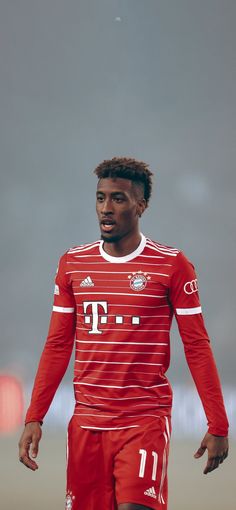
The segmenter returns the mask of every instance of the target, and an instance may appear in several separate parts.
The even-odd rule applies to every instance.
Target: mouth
[[[113,220],[105,219],[103,221],[102,219],[100,223],[101,227],[101,230],[107,233],[112,232],[112,230],[113,230],[115,226],[115,222]]]

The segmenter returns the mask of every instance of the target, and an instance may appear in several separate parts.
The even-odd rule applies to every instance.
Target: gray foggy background
[[[0,0],[0,129],[1,179],[0,193],[1,251],[1,352],[0,371],[18,376],[27,387],[31,386],[47,333],[53,297],[53,281],[58,259],[69,247],[97,239],[99,235],[94,207],[96,179],[92,172],[99,162],[115,155],[127,155],[146,161],[155,174],[153,198],[142,222],[142,232],[158,241],[181,248],[194,263],[199,277],[200,291],[206,324],[212,343],[223,386],[235,388],[235,254],[236,50],[236,1],[230,0]],[[170,485],[171,510],[188,510],[191,494],[197,495],[190,509],[199,508],[199,504],[214,510],[233,510],[232,458],[224,469],[223,486],[220,470],[212,476],[210,486],[202,481],[202,466],[193,467],[189,461],[199,442],[189,449],[176,445],[171,462],[171,472],[176,473]],[[15,468],[17,483],[13,491],[8,489],[15,459],[15,445],[9,437],[4,443],[3,501],[5,510],[12,510],[15,506],[37,510],[45,498],[45,507],[64,508],[61,499],[55,507],[55,497],[62,498],[57,488],[63,486],[64,467],[59,459],[57,437],[45,444],[44,480],[30,482],[32,490],[26,488],[30,477],[43,476],[22,471],[22,465]],[[173,384],[192,385],[184,359],[181,341],[174,327],[172,337],[172,367],[168,374]],[[71,366],[64,380],[69,381],[72,377]],[[180,461],[184,471],[179,470]]]
[[[71,0],[67,2],[60,0],[0,0],[1,143],[1,314],[1,368],[17,372],[27,381],[31,380],[47,333],[53,295],[53,279],[59,256],[71,246],[95,240],[99,235],[94,207],[96,179],[92,172],[98,162],[116,155],[129,155],[147,161],[155,174],[153,197],[142,223],[143,232],[158,241],[181,248],[194,263],[199,277],[201,298],[208,330],[212,340],[222,379],[226,383],[235,383],[234,317],[235,309],[235,220],[236,78],[236,0]],[[174,369],[171,378],[178,381],[186,377],[181,342],[175,332],[172,339]]]

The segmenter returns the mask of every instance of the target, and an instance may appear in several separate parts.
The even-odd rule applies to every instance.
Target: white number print
[[[152,479],[154,481],[156,480],[157,472],[158,456],[158,454],[154,451],[152,451],[153,461]]]
[[[146,461],[147,451],[143,449],[140,449],[139,452],[139,454],[141,454],[140,468],[139,473],[139,477],[142,478],[144,477],[145,467]]]
[[[143,449],[141,449],[140,448],[139,453],[141,456],[139,473],[139,477],[142,478],[144,477],[146,464],[147,455],[147,451]],[[152,451],[153,461],[152,476],[152,480],[154,481],[156,480],[157,472],[158,458],[158,454],[154,451]]]

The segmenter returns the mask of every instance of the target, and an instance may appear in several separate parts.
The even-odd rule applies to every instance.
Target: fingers
[[[207,463],[203,472],[205,474],[206,474],[218,468],[228,456],[228,438],[225,436],[220,436],[214,435],[208,432],[207,432],[204,437],[201,443],[200,447],[197,451],[194,456],[196,459],[201,457],[207,449],[208,451],[208,458]]]
[[[227,449],[222,456],[220,462],[221,464],[228,456],[228,449]]]
[[[28,468],[34,471],[38,469],[38,466],[35,461],[34,461],[28,456],[24,455],[24,456],[19,457],[20,462],[22,463]]]
[[[200,447],[194,455],[194,458],[199,458],[205,453],[206,447],[200,446]]]
[[[30,458],[29,453],[30,447],[30,443],[29,441],[22,438],[22,439],[19,444],[19,458],[20,462],[30,469],[36,471],[34,470],[38,469],[38,466],[35,461]]]
[[[36,458],[38,454],[39,440],[39,438],[36,438],[34,435],[33,438],[31,450],[31,456],[34,458]]]
[[[209,458],[206,466],[203,472],[205,474],[206,474],[218,468],[220,464],[222,464],[225,459],[227,458],[228,454],[228,449],[226,452],[222,453],[222,455],[211,458]]]
[[[41,427],[35,423],[27,425],[20,439],[19,444],[19,458],[20,462],[24,464],[28,468],[34,471],[38,469],[38,465],[31,457],[36,458],[38,453],[39,442],[41,438]]]
[[[206,474],[212,471],[217,468],[218,468],[219,464],[221,459],[219,457],[215,457],[217,458],[209,459],[205,468],[203,472],[205,474]]]

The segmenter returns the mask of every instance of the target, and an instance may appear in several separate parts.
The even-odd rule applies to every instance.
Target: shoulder
[[[172,257],[177,257],[178,254],[182,252],[178,249],[174,247],[168,245],[162,244],[156,241],[149,239],[151,238],[146,238],[146,247],[150,249],[151,250],[158,252],[163,255],[166,255]]]
[[[86,261],[89,256],[93,256],[98,255],[100,242],[99,240],[92,243],[78,245],[70,248],[60,256],[57,268],[56,275],[60,276],[64,275],[68,275],[74,268],[74,264],[80,263],[80,256],[82,259],[82,261]]]
[[[59,262],[58,264],[57,271],[60,270],[58,269],[63,270],[70,261],[73,260],[73,255],[77,258],[81,255],[86,255],[91,253],[95,250],[96,251],[99,247],[100,242],[99,240],[92,243],[78,245],[70,248],[65,251],[59,258]]]
[[[84,252],[86,253],[95,250],[97,250],[100,244],[100,240],[98,240],[91,243],[78,245],[73,247],[69,248],[66,253],[67,255],[71,255],[76,254],[76,253],[81,254]]]
[[[156,255],[169,258],[168,264],[170,262],[172,266],[172,272],[179,271],[183,271],[195,269],[194,265],[191,260],[187,257],[183,251],[177,248],[154,241],[148,238],[147,238],[146,247],[153,251],[152,253],[156,252]]]

